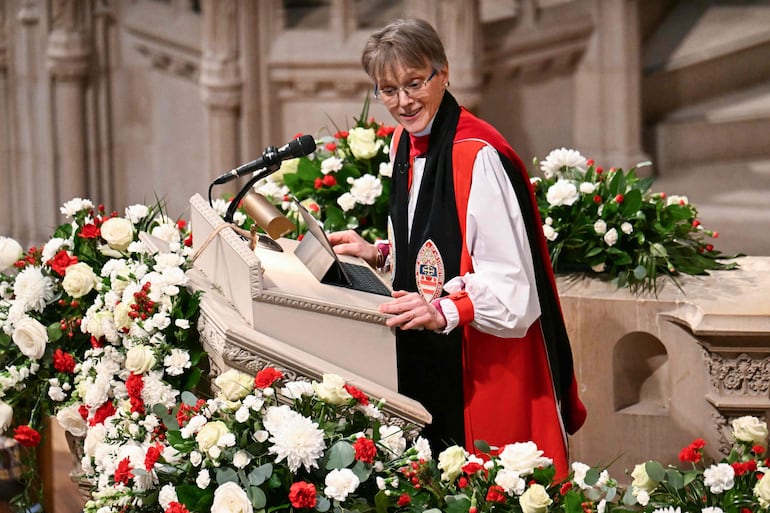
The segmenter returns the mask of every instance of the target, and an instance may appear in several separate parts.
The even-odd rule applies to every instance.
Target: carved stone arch
[[[613,398],[615,411],[624,413],[640,415],[668,415],[671,392],[669,357],[665,347],[658,338],[648,333],[640,332],[632,332],[625,335],[615,344],[612,356],[613,360]]]

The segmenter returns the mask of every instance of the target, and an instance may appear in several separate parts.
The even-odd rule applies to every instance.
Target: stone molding
[[[71,31],[61,28],[57,28],[49,34],[47,53],[47,68],[52,77],[59,80],[81,80],[87,78],[89,71],[89,64],[90,50],[83,34],[79,31]]]

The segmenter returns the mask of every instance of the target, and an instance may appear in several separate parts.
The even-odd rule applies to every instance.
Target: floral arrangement
[[[149,403],[176,404],[179,391],[193,387],[200,376],[198,364],[202,354],[194,325],[198,311],[198,296],[187,290],[185,270],[189,267],[190,233],[185,221],[175,221],[163,215],[160,206],[132,205],[122,217],[86,199],[74,198],[60,208],[67,220],[42,247],[34,247],[25,252],[16,240],[0,237],[0,361],[0,426],[3,432],[13,427],[13,437],[23,449],[24,492],[14,499],[14,505],[23,511],[42,498],[37,493],[37,465],[35,455],[48,416],[56,415],[61,425],[73,436],[84,436],[87,430],[122,412],[141,414]],[[140,239],[142,233],[151,235],[163,249],[154,248]]]
[[[98,486],[85,508],[85,512],[130,511],[241,513],[287,509],[325,511],[368,510],[377,491],[377,473],[395,464],[402,465],[430,457],[426,441],[420,438],[408,449],[402,428],[387,424],[379,409],[365,394],[336,375],[326,374],[321,382],[287,380],[276,368],[266,367],[253,376],[231,369],[219,375],[214,382],[218,391],[214,398],[206,400],[184,393],[181,402],[172,412],[162,404],[144,418],[159,430],[131,433],[126,430],[124,421],[116,418],[108,419],[101,428],[89,430],[85,443],[84,468],[94,470]]]
[[[351,129],[337,131],[334,135],[318,138],[319,147],[314,154],[283,162],[280,170],[256,184],[255,189],[276,204],[299,227],[295,237],[300,236],[301,224],[291,202],[291,196],[295,197],[312,213],[322,221],[326,230],[331,231],[354,229],[369,241],[386,238],[389,193],[392,168],[389,159],[390,142],[395,128],[378,122],[368,116],[369,102],[367,97],[362,112]]]
[[[664,275],[676,280],[678,274],[703,275],[712,270],[734,269],[738,264],[719,261],[730,258],[715,250],[712,241],[718,237],[718,232],[705,229],[697,218],[697,210],[687,197],[650,192],[654,179],[637,177],[635,167],[625,171],[618,168],[604,169],[574,150],[563,148],[552,151],[543,162],[535,161],[544,175],[532,179],[553,266],[558,271],[592,270],[598,273],[604,273],[619,286],[628,286],[634,291],[657,291],[657,276]]]

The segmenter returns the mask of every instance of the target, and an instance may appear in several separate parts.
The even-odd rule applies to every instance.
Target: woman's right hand
[[[378,256],[378,252],[374,244],[369,243],[353,230],[345,230],[347,231],[333,232],[328,234],[328,238],[337,254],[344,255],[350,255],[362,258],[372,267],[376,267]]]

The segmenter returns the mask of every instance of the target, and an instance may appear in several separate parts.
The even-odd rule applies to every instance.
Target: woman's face
[[[380,101],[384,104],[394,118],[398,122],[410,133],[418,133],[426,129],[428,125],[435,115],[442,101],[448,76],[448,69],[435,70],[428,62],[423,68],[405,68],[398,63],[382,75],[377,82]]]

